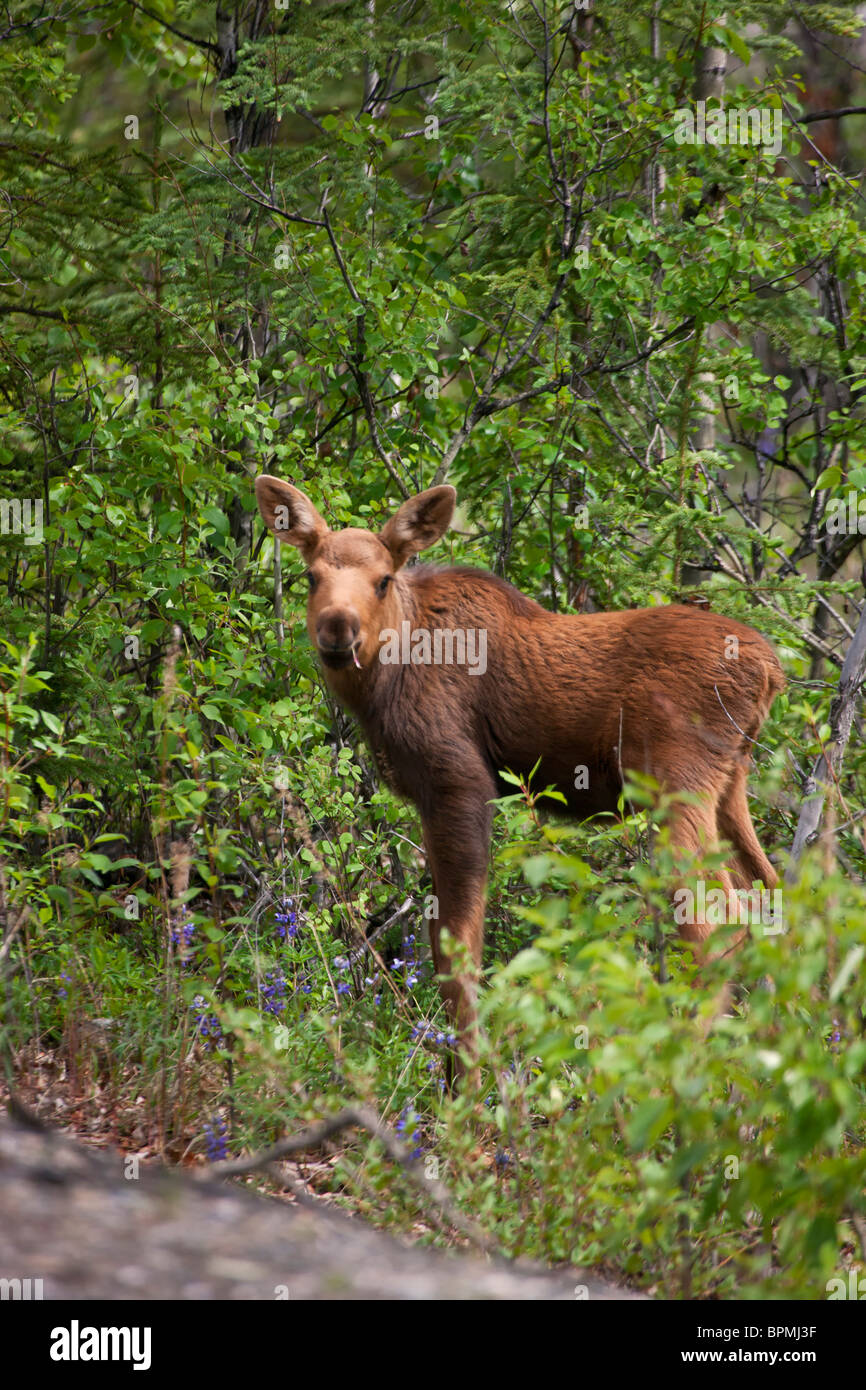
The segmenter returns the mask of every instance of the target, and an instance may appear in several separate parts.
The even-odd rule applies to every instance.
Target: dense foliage
[[[461,499],[450,558],[494,569],[552,609],[617,608],[699,596],[771,637],[790,678],[756,749],[753,814],[762,842],[781,864],[790,848],[808,771],[830,735],[829,706],[862,603],[863,394],[866,387],[866,279],[860,163],[866,116],[810,121],[823,107],[857,107],[866,49],[854,6],[774,3],[558,4],[291,0],[226,9],[177,0],[89,5],[13,0],[0,44],[2,197],[0,528],[0,925],[4,931],[2,1041],[7,1082],[25,1089],[50,1057],[125,1145],[179,1156],[242,1151],[357,1097],[375,1106],[506,1251],[603,1264],[666,1293],[817,1297],[866,1256],[863,993],[866,764],[856,721],[822,839],[785,895],[785,932],[755,935],[739,960],[732,1008],[676,944],[663,813],[643,787],[632,788],[624,824],[564,828],[541,820],[544,787],[520,787],[498,812],[485,1000],[487,1105],[442,1096],[447,1029],[424,950],[426,881],[415,814],[378,785],[363,741],[327,695],[306,636],[298,557],[278,555],[254,516],[252,477],[267,470],[303,486],[332,525],[380,526],[404,497],[447,477]],[[348,1142],[327,1180],[359,1209],[407,1229],[430,1214],[374,1141]],[[679,112],[760,110],[781,141],[687,142]]]

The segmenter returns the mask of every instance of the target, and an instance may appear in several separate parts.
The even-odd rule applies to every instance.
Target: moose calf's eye
[[[384,597],[392,577],[391,575],[385,575],[380,579],[376,585],[376,593],[379,598]]]

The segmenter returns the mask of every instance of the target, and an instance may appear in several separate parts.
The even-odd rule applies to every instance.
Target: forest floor
[[[407,1241],[379,1231],[364,1220],[337,1209],[334,1194],[325,1190],[337,1156],[280,1165],[289,1191],[264,1191],[262,1177],[241,1185],[215,1181],[204,1172],[204,1159],[190,1147],[181,1164],[168,1168],[148,1131],[146,1098],[118,1102],[118,1087],[67,1073],[65,1064],[50,1052],[34,1053],[11,1102],[8,1088],[0,1085],[0,1097],[11,1114],[0,1118],[0,1278],[41,1278],[47,1298],[143,1299],[451,1299],[598,1300],[643,1298],[622,1283],[575,1267],[553,1269],[465,1252],[466,1237],[455,1229],[449,1252],[416,1242],[434,1229],[419,1222]]]

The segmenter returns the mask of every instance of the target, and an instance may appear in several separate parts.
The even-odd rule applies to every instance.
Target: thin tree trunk
[[[832,704],[830,714],[831,732],[826,751],[819,756],[806,783],[805,794],[792,847],[790,864],[786,873],[786,883],[796,880],[796,866],[805,848],[816,838],[827,793],[837,782],[866,668],[866,604],[863,611],[840,673],[838,692]]]

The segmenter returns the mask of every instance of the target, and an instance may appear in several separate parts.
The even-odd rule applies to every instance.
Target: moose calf
[[[756,880],[773,889],[778,878],[755,836],[745,793],[750,748],[784,679],[776,654],[760,635],[742,624],[693,607],[676,605],[620,612],[571,615],[552,614],[497,576],[469,567],[404,566],[409,558],[438,541],[450,524],[457,496],[453,486],[435,486],[406,501],[378,534],[357,527],[332,532],[303,491],[267,474],[256,479],[257,503],[266,525],[280,541],[298,548],[308,568],[307,627],[333,694],[359,719],[381,774],[395,792],[410,799],[419,811],[440,917],[430,925],[433,957],[446,1007],[465,1051],[473,1051],[476,974],[454,973],[441,941],[442,928],[467,948],[475,973],[480,968],[493,799],[504,792],[500,769],[527,776],[537,763],[536,785],[558,787],[575,819],[616,810],[625,771],[650,773],[664,791],[698,793],[700,804],[678,805],[671,820],[671,843],[686,852],[713,849],[721,837],[733,846],[728,869],[719,875],[723,890],[750,889]],[[702,919],[680,928],[685,940],[701,943],[712,929]]]

